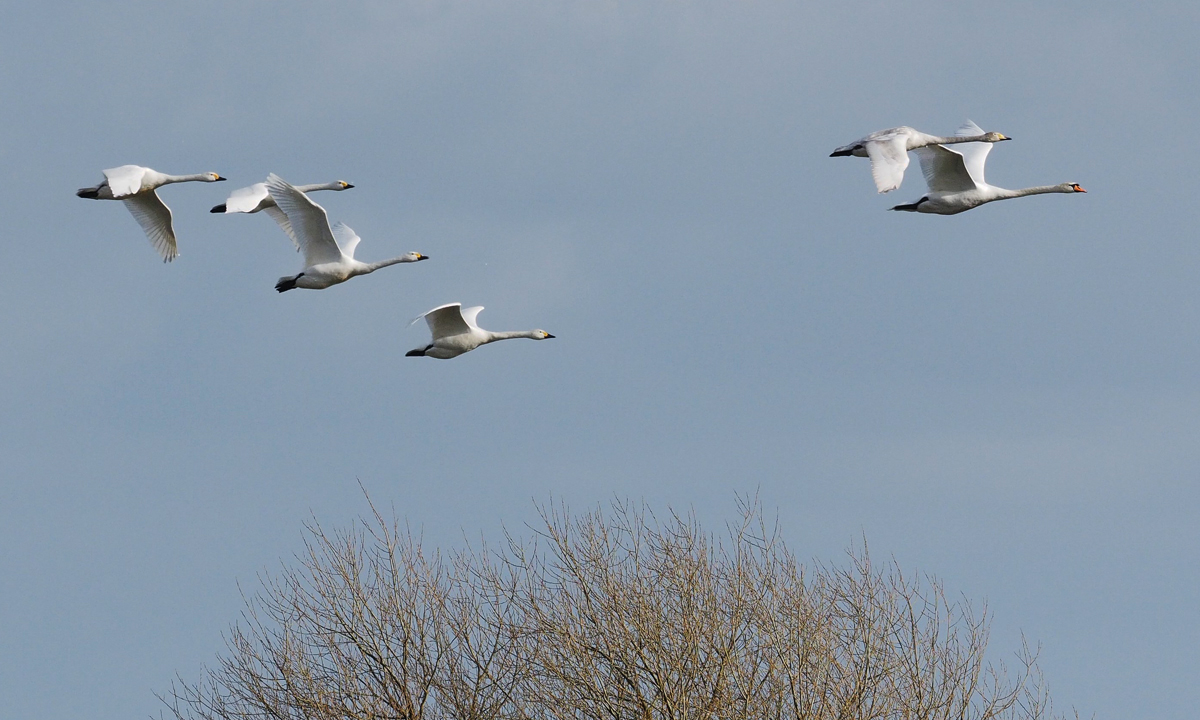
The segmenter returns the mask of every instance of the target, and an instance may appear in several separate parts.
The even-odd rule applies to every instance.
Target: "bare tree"
[[[989,624],[986,609],[976,614],[967,601],[952,602],[936,579],[906,577],[893,562],[875,567],[865,547],[848,552],[848,564],[802,567],[754,502],[742,503],[740,518],[719,538],[704,533],[696,517],[668,514],[661,520],[645,507],[616,501],[610,508],[574,516],[564,507],[541,508],[541,522],[527,542],[511,536],[500,551],[467,548],[448,557],[427,556],[411,534],[376,513],[347,532],[328,534],[315,523],[308,525],[305,552],[263,585],[227,638],[227,653],[195,683],[179,680],[163,700],[179,720],[332,719],[676,720],[742,718],[814,720],[1031,720],[1053,717],[1033,652],[1022,645],[1014,675],[986,658]]]

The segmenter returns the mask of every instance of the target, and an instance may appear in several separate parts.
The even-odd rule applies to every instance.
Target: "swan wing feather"
[[[300,244],[296,237],[295,233],[287,216],[277,205],[273,204],[263,208],[263,210],[269,217],[273,219],[291,240],[297,251],[301,249]]]
[[[355,250],[361,239],[350,227],[339,221],[330,228],[341,251],[346,257],[353,258]]]
[[[955,151],[962,155],[965,168],[976,184],[981,186],[985,184],[985,177],[984,172],[987,156],[991,152],[993,143],[981,142],[972,142],[970,143],[960,143],[955,146]],[[966,137],[986,134],[984,130],[968,119],[957,131],[956,135]]]
[[[251,213],[257,211],[262,201],[270,197],[265,183],[256,183],[250,186],[232,191],[226,202],[226,213]]]
[[[304,254],[306,267],[342,261],[343,255],[332,233],[325,210],[306,195],[273,173],[268,178],[267,185],[269,193],[286,216],[294,233],[294,237]]]
[[[173,229],[171,211],[161,200],[153,190],[124,197],[122,201],[142,228],[152,244],[166,262],[170,262],[178,256],[177,244]]]
[[[872,139],[864,145],[870,159],[872,173],[878,192],[885,193],[898,188],[902,182],[904,172],[909,162],[906,145],[906,136],[901,133],[892,133],[878,139]]]
[[[931,192],[959,192],[976,189],[976,185],[964,164],[963,156],[957,151],[936,144],[919,148],[914,151],[917,155],[928,187]]]
[[[432,309],[423,315],[430,329],[434,342],[441,338],[468,333],[472,330],[469,324],[465,321],[461,312],[461,303],[452,303]]]
[[[460,311],[463,319],[469,327],[476,329],[480,329],[477,323],[477,315],[485,308],[482,306],[472,306],[474,307],[464,308]]]
[[[956,133],[957,136],[976,136],[986,134],[984,130],[971,120],[969,119],[961,126],[960,126]]]
[[[148,169],[142,166],[130,165],[126,165],[103,170],[114,198],[121,198],[138,193],[142,190],[143,179]]]

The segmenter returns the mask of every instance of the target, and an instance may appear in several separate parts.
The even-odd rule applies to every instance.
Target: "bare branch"
[[[260,588],[226,638],[226,653],[193,684],[180,678],[161,699],[177,720],[529,720],[742,718],[824,720],[1034,720],[1054,717],[1037,662],[1037,651],[1023,642],[1011,678],[1004,664],[986,660],[990,621],[986,605],[977,613],[966,599],[951,600],[936,578],[903,574],[895,561],[875,565],[864,543],[841,564],[803,568],[779,537],[778,522],[765,520],[756,497],[738,498],[739,515],[720,536],[705,534],[693,513],[656,515],[645,506],[621,501],[576,516],[563,504],[538,507],[540,522],[526,541],[507,534],[500,549],[466,547],[447,556],[425,552],[418,537],[370,505],[371,514],[344,532],[327,533],[315,520],[306,524],[304,550],[275,574],[260,577]]]

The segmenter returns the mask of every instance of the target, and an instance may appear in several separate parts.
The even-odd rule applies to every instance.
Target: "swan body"
[[[424,347],[409,351],[405,356],[414,357],[424,356],[439,359],[450,359],[475,349],[484,344],[500,340],[519,338],[542,340],[556,337],[542,330],[506,332],[493,332],[482,329],[476,323],[477,316],[484,308],[480,306],[462,308],[460,303],[451,303],[433,309],[414,319],[414,323],[422,318],[426,320],[432,335],[432,342]]]
[[[393,264],[426,260],[428,256],[415,252],[373,263],[364,263],[353,258],[360,238],[352,229],[340,222],[331,227],[324,209],[313,201],[299,189],[271,173],[266,183],[269,193],[288,220],[305,259],[305,268],[298,275],[281,277],[274,288],[281,293],[295,288],[322,289],[341,283],[357,275],[363,275]]]
[[[182,182],[214,182],[227,180],[214,172],[178,176],[161,173],[149,168],[132,164],[104,170],[105,180],[96,186],[79,189],[76,194],[84,199],[122,200],[166,263],[178,257],[177,243],[173,228],[171,211],[154,191],[163,185]]]
[[[905,126],[875,132],[853,143],[838,148],[829,156],[834,157],[846,156],[867,157],[871,160],[873,178],[879,193],[886,193],[899,187],[909,162],[907,152],[931,145],[975,142],[992,143],[1012,139],[998,132],[985,132],[969,119],[956,136],[950,137],[933,136]],[[971,128],[974,132],[964,135],[962,129]]]
[[[1046,193],[1086,193],[1076,182],[1011,190],[989,185],[985,182],[984,171],[987,156],[992,148],[991,143],[971,142],[959,146],[957,150],[935,145],[919,148],[916,152],[930,192],[916,202],[894,206],[892,210],[948,215],[956,214],[993,201]],[[975,126],[970,122],[958,131],[962,135],[970,135]]]
[[[257,213],[264,210],[274,220],[289,237],[299,251],[300,245],[285,213],[280,210],[264,182],[255,184],[232,192],[226,202],[213,207],[209,212],[226,214],[243,213]],[[341,180],[328,183],[294,186],[301,192],[306,193],[323,190],[342,191],[356,186]]]

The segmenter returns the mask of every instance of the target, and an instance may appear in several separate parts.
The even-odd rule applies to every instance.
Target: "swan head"
[[[429,259],[429,256],[426,256],[419,252],[409,252],[402,256],[404,262],[416,262]]]
[[[998,132],[987,132],[984,137],[984,141],[993,143],[1003,141],[1009,140],[1013,139]]]
[[[557,336],[550,334],[543,330],[538,329],[533,331],[533,339],[541,340],[554,338]]]
[[[335,187],[333,189],[340,191],[356,187],[352,184],[339,180],[334,183]]]
[[[213,182],[224,181],[228,179],[221,176],[215,172],[208,172],[203,174],[204,181],[209,182]]]
[[[1078,183],[1064,183],[1061,187],[1063,188],[1063,192],[1080,193],[1086,193],[1087,191],[1081,187]]]

